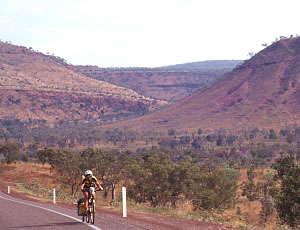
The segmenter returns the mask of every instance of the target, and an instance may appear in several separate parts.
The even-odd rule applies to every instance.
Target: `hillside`
[[[142,117],[114,125],[114,127],[134,127],[138,130],[165,130],[172,129],[196,131],[199,128],[204,128],[215,129],[219,128],[238,129],[245,129],[257,127],[278,129],[290,125],[300,125],[300,38],[290,38],[281,40],[266,48],[249,60],[247,60],[214,84],[177,103],[172,105],[165,109],[147,116]]]
[[[67,63],[61,58],[49,55],[45,55],[27,48],[0,42],[0,87],[1,95],[0,106],[1,112],[0,119],[41,120],[53,121],[63,119],[71,120],[76,119],[106,121],[112,120],[116,117],[128,117],[137,116],[154,110],[167,103],[166,102],[147,98],[137,93],[132,90],[89,78],[73,71]]]
[[[166,100],[170,102],[175,102],[187,97],[222,77],[226,73],[232,69],[238,62],[235,62],[227,65],[225,61],[211,62],[215,64],[199,65],[203,62],[198,62],[198,69],[181,69],[176,66],[172,70],[172,66],[164,68],[144,69],[102,69],[96,66],[74,66],[74,69],[78,72],[89,77],[133,90],[147,97],[154,98],[158,100]],[[200,66],[209,66],[209,68],[200,68]]]

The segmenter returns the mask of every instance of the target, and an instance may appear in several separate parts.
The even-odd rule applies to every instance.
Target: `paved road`
[[[8,230],[9,229],[45,229],[66,230],[70,229],[75,230],[87,229],[106,230],[131,229],[133,230],[140,229],[153,229],[152,227],[148,227],[141,224],[138,226],[133,223],[129,223],[126,218],[120,217],[115,215],[105,214],[97,213],[95,225],[82,223],[81,218],[77,216],[75,205],[73,209],[60,207],[56,205],[20,200],[9,196],[0,192],[0,229]]]

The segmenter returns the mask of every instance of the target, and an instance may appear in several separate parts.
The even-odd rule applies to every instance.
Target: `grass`
[[[16,185],[18,189],[19,190],[26,193],[32,195],[30,196],[36,197],[40,199],[49,200],[53,200],[53,195],[54,193],[53,188],[50,188],[47,186],[42,185],[40,181],[33,181],[33,183],[31,184],[17,183]],[[59,200],[69,201],[70,200],[78,200],[79,198],[79,196],[73,197],[66,193],[66,187],[65,185],[61,185],[60,188],[56,189],[56,199]]]

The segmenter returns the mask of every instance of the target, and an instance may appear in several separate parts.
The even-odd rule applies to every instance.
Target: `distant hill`
[[[133,127],[137,130],[166,130],[170,129],[195,131],[200,128],[215,129],[223,128],[237,130],[243,130],[257,127],[262,128],[271,128],[278,129],[283,127],[300,125],[300,38],[290,38],[281,40],[269,46],[249,60],[240,65],[210,86],[203,89],[189,97],[158,112],[145,116],[112,125],[114,128]]]
[[[209,60],[207,61],[203,61],[195,62],[180,64],[173,65],[160,67],[157,69],[174,70],[221,70],[226,69],[230,70],[232,69],[239,64],[243,62],[242,60]]]
[[[151,99],[137,93],[132,90],[116,86],[103,81],[95,80],[75,72],[62,58],[43,54],[24,47],[0,42],[0,90],[1,94],[0,103],[0,119],[41,120],[51,121],[52,122],[63,119],[70,120],[92,120],[103,122],[118,120],[130,117],[134,117],[157,109],[166,104],[167,102]]]
[[[234,66],[231,69],[227,64],[226,69],[224,69],[215,65],[215,69],[199,70],[161,69],[138,69],[128,68],[103,69],[96,66],[74,66],[75,71],[79,73],[95,79],[103,81],[126,88],[131,89],[147,97],[150,97],[159,100],[165,100],[171,102],[176,102],[196,92],[200,89],[205,87],[223,76],[227,72],[231,70]]]

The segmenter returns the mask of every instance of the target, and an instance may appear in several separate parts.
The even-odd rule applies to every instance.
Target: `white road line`
[[[97,230],[102,230],[102,229],[90,224],[82,222],[82,220],[65,214],[63,213],[58,212],[50,209],[35,205],[24,202],[19,201],[7,198],[0,195],[0,198],[11,201],[18,203],[24,204],[27,205],[38,208],[51,212],[64,216],[77,221],[87,225],[91,228]]]

